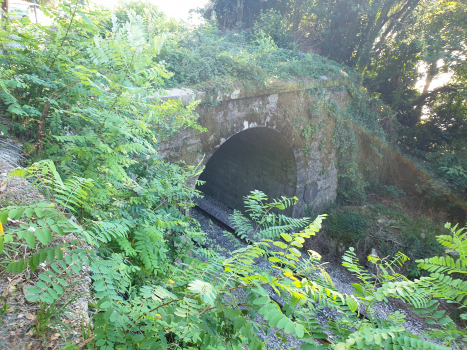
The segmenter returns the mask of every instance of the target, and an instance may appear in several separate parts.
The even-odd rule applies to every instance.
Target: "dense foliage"
[[[465,135],[467,115],[465,107],[465,67],[467,48],[465,41],[467,33],[467,8],[464,1],[426,0],[406,0],[372,1],[363,0],[311,1],[212,0],[201,12],[206,19],[215,19],[219,28],[225,29],[246,28],[247,32],[257,36],[264,35],[271,37],[278,46],[289,50],[294,47],[304,52],[318,53],[355,69],[362,76],[365,87],[392,109],[400,125],[393,124],[385,125],[390,140],[396,144],[399,152],[414,156],[413,165],[432,178],[437,178],[420,190],[444,197],[466,210],[466,174]],[[449,80],[440,84],[437,79]]]
[[[325,233],[319,235],[326,239],[326,245],[318,249],[327,260],[333,260],[339,257],[343,252],[351,247],[355,247],[355,251],[360,261],[365,261],[367,256],[375,249],[380,256],[395,256],[399,252],[404,253],[410,260],[406,262],[402,272],[410,278],[418,278],[424,273],[417,265],[416,260],[437,255],[443,255],[445,250],[436,238],[446,233],[444,228],[425,215],[408,215],[402,207],[367,204],[363,207],[339,207],[328,210],[329,216],[327,220]]]
[[[394,259],[368,258],[376,272],[373,276],[359,265],[353,249],[346,252],[343,264],[360,279],[353,297],[335,289],[316,252],[311,251],[303,258],[303,243],[320,230],[323,217],[295,219],[277,213],[296,203],[296,198],[267,199],[261,192],[254,192],[244,200],[248,215],[236,212],[233,217],[239,236],[249,239],[249,244],[224,258],[206,245],[207,240],[196,221],[185,213],[199,193],[185,185],[200,169],[166,163],[157,153],[158,143],[174,134],[181,127],[198,129],[194,107],[160,99],[163,89],[181,84],[195,84],[213,78],[262,83],[267,75],[283,78],[302,75],[343,74],[341,66],[309,53],[280,48],[267,36],[261,34],[254,40],[239,35],[223,36],[211,25],[197,29],[182,27],[155,11],[135,12],[141,4],[132,4],[127,12],[120,7],[115,14],[83,7],[81,2],[60,4],[53,28],[30,24],[27,19],[16,21],[3,20],[0,35],[3,54],[0,58],[3,118],[8,121],[7,132],[23,139],[36,162],[11,174],[28,177],[42,191],[47,200],[37,204],[4,207],[0,211],[0,259],[9,273],[38,274],[34,287],[29,287],[27,298],[38,303],[40,316],[34,330],[40,336],[61,324],[60,317],[72,298],[67,278],[89,266],[93,282],[94,311],[89,332],[94,335],[87,348],[112,349],[260,349],[264,347],[260,333],[278,329],[279,334],[289,334],[303,342],[302,349],[421,349],[445,349],[449,346],[462,347],[467,340],[465,330],[457,330],[455,323],[440,310],[434,297],[447,299],[465,306],[465,283],[436,276],[410,281],[397,270],[408,258],[400,253]],[[338,119],[336,145],[350,137],[356,144],[362,132],[382,135],[376,113],[366,114],[372,109],[384,109],[378,101],[365,94],[355,79],[352,88],[356,101],[348,111],[337,113],[330,101],[322,100]],[[435,325],[422,337],[411,334],[405,327],[401,313],[395,313],[386,319],[378,319],[374,313],[374,302],[386,302],[389,297],[399,298]],[[442,274],[465,273],[465,234],[457,230],[451,238],[440,237],[460,257]],[[356,194],[365,187],[363,176],[342,172],[347,191],[357,182]],[[343,147],[347,153],[341,155],[343,169],[351,170],[359,160],[355,150]],[[342,316],[320,325],[316,314],[322,307],[332,308]],[[271,269],[259,269],[255,263],[260,257],[272,263]],[[439,257],[419,265],[431,272]],[[31,254],[28,259],[15,252],[26,247]],[[72,242],[58,239],[66,235],[74,237]],[[447,292],[446,285],[456,287],[456,293]],[[428,342],[428,338],[438,339],[441,345]],[[343,192],[343,198],[352,198],[352,192]]]

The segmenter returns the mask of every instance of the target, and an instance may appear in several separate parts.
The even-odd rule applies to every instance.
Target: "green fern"
[[[467,274],[467,232],[466,228],[457,229],[457,225],[452,228],[450,222],[444,226],[451,231],[451,235],[442,235],[437,237],[438,241],[447,248],[447,254],[454,254],[458,258],[454,258],[448,255],[439,257],[438,256],[417,261],[419,267],[429,272],[432,279],[432,289],[435,297],[443,298],[456,303],[461,307],[461,310],[465,310],[467,306],[467,281],[462,278],[456,278],[449,275],[454,274]],[[461,318],[467,320],[467,312],[461,313]]]
[[[311,218],[306,217],[297,219],[273,212],[273,210],[284,210],[297,203],[298,199],[296,197],[292,198],[283,197],[280,199],[275,199],[269,203],[268,197],[261,191],[256,190],[244,198],[246,210],[249,218],[245,217],[240,211],[234,211],[230,218],[233,226],[236,230],[236,234],[243,239],[258,241],[264,238],[271,239],[277,239],[281,233],[305,227],[311,223]]]
[[[378,328],[380,329],[369,328],[355,332],[349,336],[345,343],[340,343],[336,344],[335,349],[338,350],[363,349],[398,349],[417,350],[421,349],[440,350],[447,350],[451,348],[447,347],[441,346],[404,334],[406,330],[402,327],[392,327],[390,328]]]

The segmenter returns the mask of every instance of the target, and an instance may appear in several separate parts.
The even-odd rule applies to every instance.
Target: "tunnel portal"
[[[247,195],[253,190],[260,190],[266,194],[270,200],[284,196],[291,197],[295,195],[297,184],[297,167],[293,151],[284,136],[274,129],[263,127],[256,127],[239,132],[223,143],[207,162],[205,169],[198,179],[206,183],[196,188],[233,209],[244,210],[243,197]]]

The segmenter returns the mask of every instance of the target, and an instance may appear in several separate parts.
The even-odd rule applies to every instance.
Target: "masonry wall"
[[[317,208],[336,199],[337,173],[335,161],[335,152],[332,141],[336,115],[330,116],[327,111],[326,104],[334,104],[334,111],[345,107],[350,97],[343,81],[322,80],[322,82],[310,81],[288,85],[281,85],[275,91],[274,86],[268,86],[265,91],[259,90],[252,91],[236,90],[230,95],[212,95],[210,101],[205,95],[196,110],[199,115],[198,123],[209,131],[203,133],[191,130],[181,130],[168,142],[161,145],[158,152],[172,162],[182,160],[188,164],[206,166],[206,173],[199,178],[210,183],[205,191],[232,207],[236,207],[241,197],[253,189],[260,189],[274,197],[296,195],[300,201],[294,208],[293,215],[297,217],[305,215],[305,208]],[[264,129],[280,134],[282,138],[269,139],[258,134],[252,136],[245,131]],[[289,156],[267,151],[274,148],[278,139],[284,140],[280,149],[288,150]],[[291,168],[296,168],[296,181],[294,190],[285,171],[289,174]],[[235,142],[236,146],[224,149],[224,144],[228,145],[229,141]]]

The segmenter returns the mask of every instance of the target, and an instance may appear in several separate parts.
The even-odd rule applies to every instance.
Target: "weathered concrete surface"
[[[242,209],[241,197],[255,189],[261,189],[273,199],[282,195],[299,197],[300,202],[293,209],[293,216],[303,216],[306,206],[304,199],[306,189],[315,182],[318,184],[318,194],[309,205],[315,208],[336,199],[337,173],[335,163],[335,151],[331,142],[335,121],[325,110],[323,99],[344,107],[350,99],[346,78],[330,79],[323,77],[321,79],[305,79],[285,82],[277,81],[263,88],[237,88],[233,92],[212,94],[200,93],[187,89],[177,89],[163,99],[181,99],[184,104],[188,104],[195,100],[202,100],[196,110],[200,117],[198,123],[209,131],[203,133],[192,130],[181,130],[169,141],[160,145],[159,151],[162,156],[173,162],[182,160],[189,164],[199,164],[206,165],[206,171],[199,178],[208,182],[201,189],[220,201],[231,207]]]

